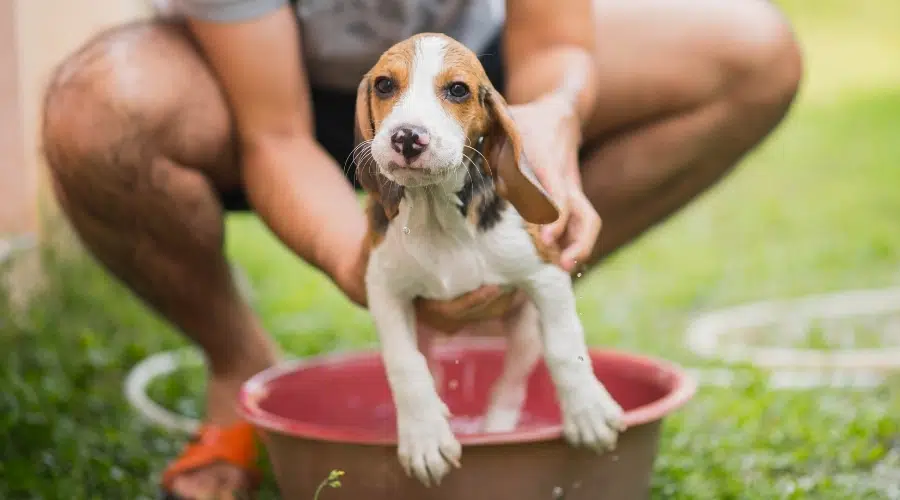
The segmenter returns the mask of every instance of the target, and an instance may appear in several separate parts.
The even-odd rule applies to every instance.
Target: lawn
[[[744,302],[855,288],[882,287],[900,284],[900,32],[896,28],[900,5],[886,0],[781,0],[796,26],[807,53],[807,77],[799,101],[784,126],[719,188],[614,258],[578,286],[579,306],[592,343],[661,356],[690,365],[704,364],[683,346],[683,333],[689,319],[697,312]],[[147,424],[126,404],[121,385],[130,367],[148,355],[185,344],[170,328],[155,319],[86,258],[62,264],[48,255],[55,283],[17,322],[0,313],[0,430],[0,499],[61,499],[154,498],[156,476],[184,439]],[[900,497],[900,375],[875,388],[783,391],[768,389],[761,374],[730,388],[702,387],[694,401],[667,422],[652,498],[705,499],[747,498],[883,499]],[[321,277],[291,256],[252,216],[237,216],[229,220],[229,254],[245,269],[255,289],[257,308],[289,354],[300,356],[370,344],[375,336],[366,313],[352,307]],[[152,395],[179,412],[198,416],[203,372],[187,370],[152,387]],[[264,498],[275,498],[270,484]]]

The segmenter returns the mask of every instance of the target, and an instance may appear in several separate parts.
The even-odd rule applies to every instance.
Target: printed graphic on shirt
[[[397,42],[422,31],[441,32],[449,31],[460,18],[464,9],[470,2],[466,0],[301,0],[297,10],[304,27],[304,40],[310,50],[319,58],[335,57],[340,58],[351,54],[381,52]]]

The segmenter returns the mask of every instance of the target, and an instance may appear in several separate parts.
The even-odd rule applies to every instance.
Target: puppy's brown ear
[[[492,87],[483,88],[485,105],[490,115],[489,132],[485,138],[484,151],[490,163],[491,172],[500,195],[509,201],[526,221],[536,224],[548,224],[554,222],[559,216],[559,209],[536,177],[524,153],[521,137],[509,111],[505,99]]]
[[[396,216],[399,210],[399,205],[404,193],[404,187],[386,178],[379,170],[370,153],[370,141],[374,138],[375,126],[371,116],[371,90],[368,75],[365,75],[359,85],[356,98],[355,145],[352,159],[356,166],[356,177],[360,184],[375,200],[383,209],[389,220]]]

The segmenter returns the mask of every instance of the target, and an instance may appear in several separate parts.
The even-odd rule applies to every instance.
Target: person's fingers
[[[417,313],[417,320],[426,325],[432,329],[445,335],[453,335],[464,328],[468,324],[464,321],[452,319],[442,315],[425,310],[423,310]]]
[[[503,296],[506,292],[503,287],[495,285],[485,285],[456,299],[445,304],[448,315],[462,319],[469,315],[472,310],[476,310],[481,307],[494,301]]]
[[[443,313],[446,306],[444,301],[438,301],[429,299],[417,298],[414,303],[416,308],[416,316],[417,320],[431,328],[445,334],[452,334],[461,328],[462,323],[455,320]]]
[[[554,189],[550,193],[559,208],[558,217],[554,222],[547,224],[541,226],[541,239],[546,244],[552,244],[559,240],[565,232],[570,220],[571,214],[570,204],[565,190],[554,185]]]
[[[461,334],[484,337],[495,337],[508,333],[504,321],[519,310],[528,300],[527,294],[520,291],[512,291],[478,308],[462,319],[457,320],[449,319],[441,319],[439,324],[432,325],[424,321],[423,322],[442,334],[441,338],[448,338]]]
[[[544,244],[552,244],[560,239],[569,223],[570,219],[570,215],[568,210],[561,209],[559,212],[559,216],[556,221],[541,226],[541,239]]]
[[[564,235],[572,217],[572,207],[569,199],[572,195],[572,182],[566,178],[568,170],[578,170],[577,154],[567,160],[565,167],[558,167],[551,171],[544,171],[543,180],[549,188],[549,193],[559,207],[559,216],[556,221],[543,226],[541,230],[541,238],[545,244],[553,244]]]
[[[471,309],[494,299],[502,295],[504,291],[501,287],[494,285],[486,285],[477,289],[450,300],[445,301],[443,300],[419,299],[419,308],[424,312],[436,316],[443,316],[449,318],[461,318]]]
[[[578,263],[585,263],[590,257],[599,235],[602,225],[602,221],[594,208],[583,194],[572,197],[571,201],[573,205],[572,224],[569,228],[570,234],[570,242],[563,250],[560,257],[562,267],[571,272]]]
[[[417,299],[417,319],[423,324],[446,335],[451,336],[474,324],[505,317],[522,304],[527,297],[523,292],[516,290],[507,291],[502,289],[500,294],[493,298],[488,295],[491,291],[484,291],[480,289],[449,302],[422,299]],[[469,301],[475,292],[479,292],[478,296],[489,299],[477,303],[466,309],[455,309],[459,306],[456,301]],[[496,288],[490,285],[491,289]]]
[[[469,310],[461,319],[470,322],[477,322],[501,318],[509,314],[511,310],[521,305],[521,298],[525,294],[517,290],[511,290],[494,299],[479,305]]]

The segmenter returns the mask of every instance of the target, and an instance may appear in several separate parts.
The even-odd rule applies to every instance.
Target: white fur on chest
[[[456,297],[486,284],[516,284],[543,264],[539,257],[518,213],[511,206],[505,209],[499,222],[487,231],[479,230],[462,216],[457,207],[436,195],[421,192],[412,194],[401,203],[400,211],[388,228],[384,240],[373,252],[371,266],[379,266],[378,273],[382,273],[393,292],[408,298],[421,297],[435,299],[447,299]]]

